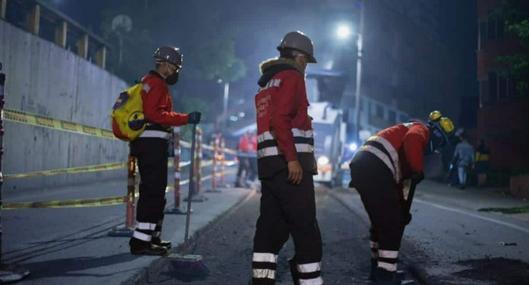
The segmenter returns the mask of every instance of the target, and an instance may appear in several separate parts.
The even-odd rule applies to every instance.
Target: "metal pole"
[[[356,71],[356,78],[355,101],[355,135],[354,137],[358,144],[360,141],[359,133],[360,129],[360,105],[362,69],[363,42],[364,17],[364,1],[360,0],[360,20],[359,29],[357,35],[357,48]]]
[[[196,149],[197,153],[196,158],[197,159],[196,164],[196,186],[195,190],[197,195],[200,195],[201,189],[202,170],[201,166],[202,156],[202,135],[203,133],[201,128],[197,128],[197,144]]]
[[[228,118],[228,109],[229,91],[230,87],[229,82],[225,82],[224,87],[223,106],[223,115],[224,119],[223,123],[225,128],[227,126]]]
[[[192,132],[191,155],[191,160],[189,180],[189,188],[187,202],[187,210],[186,221],[184,241],[184,248],[187,247],[189,232],[189,227],[190,221],[192,196],[194,191],[195,183],[194,184],[195,168],[195,159],[196,139],[196,135],[197,125],[193,123],[192,128]]]
[[[4,97],[4,90],[5,78],[6,78],[5,74],[0,72],[0,114],[1,112],[0,121],[0,211],[2,208],[3,203],[2,196],[3,175],[2,173],[3,143],[4,130],[3,125],[3,121]],[[3,262],[2,257],[2,249],[3,227],[2,223],[1,212],[0,213],[0,265]]]
[[[3,148],[4,126],[3,125],[3,112],[5,100],[4,101],[5,87],[5,83],[6,75],[2,72],[2,64],[0,63],[0,283],[4,284],[4,283],[17,281],[24,278],[30,274],[29,270],[19,267],[15,265],[4,264],[3,261],[2,251],[3,227],[1,215],[1,211],[3,202],[2,197],[3,175],[2,160],[4,151]]]
[[[181,152],[180,145],[180,131],[179,133],[180,128],[175,128],[174,132],[173,133],[173,148],[174,156],[173,160],[174,168],[174,193],[175,193],[174,197],[175,201],[174,202],[174,207],[179,209],[180,205],[180,197],[181,199],[180,190],[180,182],[181,178],[180,167],[180,156]]]

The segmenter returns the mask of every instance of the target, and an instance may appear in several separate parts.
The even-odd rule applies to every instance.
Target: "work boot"
[[[416,281],[410,280],[403,280],[403,276],[399,278],[397,272],[391,272],[379,267],[378,266],[375,273],[375,277],[374,284],[379,285],[417,285]]]
[[[369,280],[374,282],[376,277],[375,278],[377,267],[378,267],[378,263],[376,259],[371,259],[371,267],[369,276]],[[398,270],[397,269],[396,274],[397,279],[402,280],[404,280],[406,276],[406,273],[402,270]]]
[[[165,247],[160,246],[153,244],[150,242],[143,241],[135,238],[131,238],[129,242],[130,250],[131,254],[136,255],[143,255],[160,256],[164,256],[168,254],[168,249]]]
[[[163,218],[156,223],[156,226],[152,234],[151,244],[152,242],[152,244],[170,249],[172,245],[170,241],[166,241],[161,239],[161,235],[163,223]],[[166,202],[164,199],[163,208],[165,208]]]
[[[171,241],[161,240],[161,238],[159,237],[153,237],[151,243],[154,245],[167,248],[168,249],[169,249],[173,246],[172,245]]]

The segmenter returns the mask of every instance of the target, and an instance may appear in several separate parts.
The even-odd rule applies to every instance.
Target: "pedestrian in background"
[[[462,130],[457,132],[460,139],[460,141],[456,146],[454,153],[452,164],[457,167],[458,181],[458,187],[464,190],[467,185],[469,174],[474,167],[475,153],[474,147],[468,142],[466,138],[466,134]]]
[[[238,169],[236,176],[235,187],[247,187],[246,182],[246,178],[249,174],[250,168],[249,152],[251,147],[250,134],[251,133],[247,132],[240,137],[237,147],[238,152],[237,157],[239,162]]]

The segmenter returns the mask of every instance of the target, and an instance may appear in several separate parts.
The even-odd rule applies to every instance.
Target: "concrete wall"
[[[110,128],[110,110],[116,97],[127,85],[124,81],[97,66],[54,44],[30,34],[0,19],[0,60],[3,64],[3,71],[6,75],[6,108],[24,111],[101,128]],[[112,162],[126,161],[128,149],[124,142],[67,133],[59,131],[7,122],[5,126],[3,169],[3,174],[21,173],[25,172]],[[5,181],[7,189],[31,187],[39,188],[99,179],[123,174],[124,170],[110,173],[82,175],[63,175],[51,178],[32,179]]]

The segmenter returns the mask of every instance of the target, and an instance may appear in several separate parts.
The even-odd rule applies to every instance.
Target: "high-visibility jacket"
[[[278,171],[287,167],[287,162],[298,160],[306,172],[314,173],[315,169],[313,133],[311,119],[307,113],[309,104],[306,93],[304,77],[292,60],[280,59],[274,59],[264,62],[261,66],[262,76],[258,83],[260,87],[255,99],[258,141],[257,151],[259,176],[262,178],[272,175]]]
[[[370,137],[360,149],[359,151],[367,151],[373,154],[382,161],[391,172],[396,183],[401,183],[403,179],[409,178],[412,173],[424,172],[424,153],[430,137],[429,130],[423,123],[417,122],[410,123],[398,124],[380,131],[374,136]]]
[[[154,132],[152,131],[163,131],[167,132],[171,126],[180,126],[188,123],[188,115],[180,113],[174,112],[173,109],[172,99],[167,85],[163,77],[155,71],[151,71],[142,78],[143,88],[144,92],[142,92],[143,108],[144,116],[147,123],[146,131],[151,131],[149,132],[145,132],[139,137],[146,137],[151,136]]]

